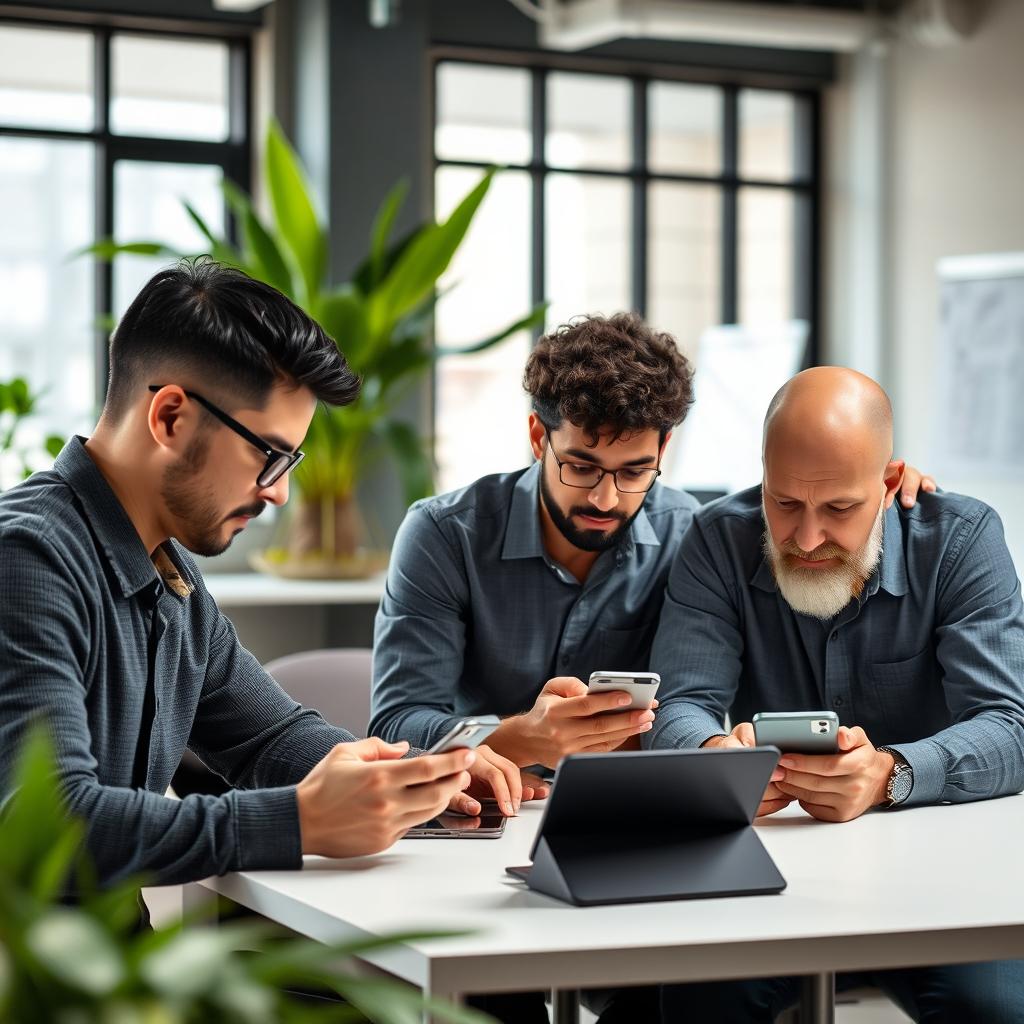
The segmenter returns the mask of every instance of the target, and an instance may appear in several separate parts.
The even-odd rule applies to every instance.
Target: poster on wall
[[[936,471],[949,477],[987,475],[1024,479],[1024,253],[948,257],[939,262],[940,316],[936,371],[937,383],[933,436]]]

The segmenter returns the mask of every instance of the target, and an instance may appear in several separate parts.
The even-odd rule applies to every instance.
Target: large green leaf
[[[490,348],[516,333],[523,330],[531,330],[543,324],[549,303],[544,303],[539,305],[525,317],[477,343],[462,348],[436,347],[434,351],[435,358],[450,355],[466,355],[480,352]]]
[[[370,279],[366,291],[377,285],[384,275],[388,253],[388,243],[397,214],[404,202],[408,192],[408,182],[403,179],[388,194],[378,210],[371,233],[371,246],[369,258]]]
[[[69,258],[73,258],[85,255],[92,255],[104,261],[112,261],[117,255],[128,254],[148,256],[165,256],[176,259],[186,255],[183,251],[160,242],[152,241],[142,241],[127,243],[119,243],[109,238],[103,239],[74,251]]]
[[[480,182],[466,195],[446,221],[440,224],[429,225],[414,237],[372,297],[370,322],[373,333],[383,332],[426,298],[450,263],[452,257],[464,238],[469,226],[493,179],[494,170],[484,174]]]
[[[347,285],[321,296],[315,311],[315,317],[327,333],[333,338],[353,369],[359,373],[367,341],[367,312],[365,299],[354,287]]]
[[[298,291],[292,278],[292,274],[276,242],[257,215],[250,198],[230,180],[224,179],[221,186],[223,193],[239,224],[248,262],[252,263],[257,277],[295,300]]]
[[[124,961],[118,947],[94,919],[74,909],[59,907],[51,910],[32,925],[25,935],[26,946],[40,964],[64,984],[95,997],[110,994],[123,982],[126,973]]]
[[[306,301],[311,302],[316,296],[324,277],[327,261],[326,236],[315,210],[310,187],[296,155],[277,123],[272,121],[268,131],[265,152],[265,171],[278,235],[291,253],[304,283]]]

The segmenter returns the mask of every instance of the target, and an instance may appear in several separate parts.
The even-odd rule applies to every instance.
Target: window
[[[435,205],[438,216],[446,215],[488,164],[504,166],[441,287],[436,326],[439,345],[458,346],[483,338],[534,303],[549,301],[548,329],[578,314],[635,309],[674,337],[694,360],[709,329],[725,324],[743,324],[753,337],[777,339],[781,325],[806,320],[813,354],[816,295],[813,254],[817,217],[816,143],[817,97],[813,92],[652,78],[554,67],[528,67],[446,58],[435,63]],[[518,385],[532,339],[519,335],[479,356],[443,358],[436,371],[435,429],[440,489],[466,485],[479,475],[523,466],[528,453],[524,425],[527,402]],[[689,468],[668,464],[668,482],[708,486],[712,481],[686,478]]]
[[[0,224],[0,379],[25,375],[33,391],[42,393],[37,423],[26,423],[25,437],[89,430],[101,401],[106,378],[106,331],[95,326],[105,313],[120,314],[143,282],[165,260],[120,256],[113,267],[70,255],[100,237],[159,240],[201,250],[201,236],[181,208],[185,197],[216,231],[224,228],[226,214],[219,184],[226,175],[247,188],[250,162],[248,112],[249,44],[246,38],[0,21]]]

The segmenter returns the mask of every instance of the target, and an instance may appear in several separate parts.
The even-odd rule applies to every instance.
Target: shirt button
[[[835,631],[831,633],[829,638],[831,642],[835,642],[838,638],[838,632]]]
[[[836,697],[833,701],[833,707],[837,708],[841,707],[843,703],[843,699],[840,697]]]

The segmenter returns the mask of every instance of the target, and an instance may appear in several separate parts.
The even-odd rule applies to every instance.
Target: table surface
[[[208,590],[221,607],[246,607],[306,605],[378,604],[383,593],[385,581],[384,572],[364,580],[291,580],[256,572],[250,573],[204,573],[204,581]]]
[[[846,824],[820,823],[792,807],[755,828],[789,884],[783,894],[578,908],[532,892],[503,872],[507,865],[526,863],[540,815],[539,805],[526,805],[499,840],[403,840],[384,854],[345,861],[307,858],[303,872],[241,872],[201,883],[309,937],[326,941],[421,928],[469,930],[467,936],[410,943],[366,958],[377,966],[437,994],[695,980],[1019,957],[1024,956],[1024,880],[1019,863],[1024,846],[1024,796],[989,801],[871,813]]]

